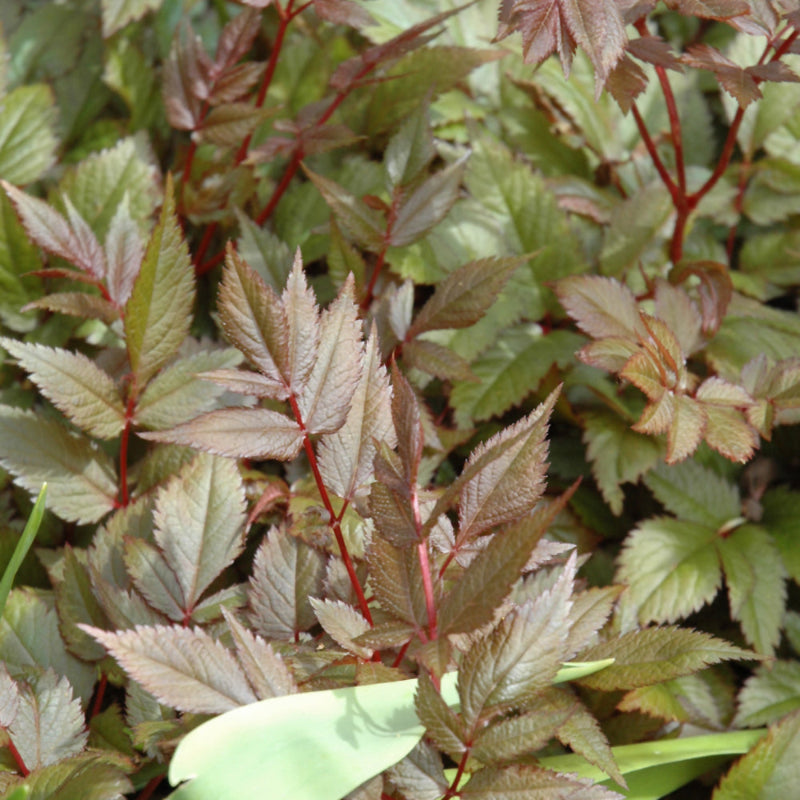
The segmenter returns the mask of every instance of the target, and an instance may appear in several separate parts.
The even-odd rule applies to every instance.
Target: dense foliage
[[[800,320],[797,311],[800,260],[800,2],[791,0],[482,0],[461,8],[443,0],[100,0],[6,0],[0,9],[0,565],[14,585],[0,618],[0,797],[99,800],[168,796],[167,769],[180,742],[210,718],[270,698],[380,684],[353,704],[388,703],[415,702],[399,762],[371,770],[365,742],[358,800],[657,797],[714,768],[691,797],[782,799],[800,776],[800,435]],[[655,795],[633,780],[652,744],[693,736],[708,759],[679,774],[663,768]],[[44,482],[49,513],[21,566],[21,532]],[[200,775],[176,791],[175,798],[222,798]],[[246,774],[220,737],[230,795]],[[723,776],[720,741],[749,752]],[[297,798],[328,796],[298,770]],[[328,693],[295,708],[322,712]]]

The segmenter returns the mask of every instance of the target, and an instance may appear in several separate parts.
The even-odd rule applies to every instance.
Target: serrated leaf
[[[326,435],[320,441],[317,451],[320,472],[327,488],[343,499],[350,499],[358,489],[370,482],[373,474],[373,462],[377,451],[376,442],[383,442],[390,447],[395,447],[396,439],[391,413],[391,391],[385,367],[381,364],[377,337],[374,332],[367,341],[361,364],[360,379],[353,395],[345,423],[334,433]]]
[[[387,773],[387,780],[396,788],[407,795],[412,795],[419,800],[438,800],[450,786],[444,774],[441,756],[433,747],[422,741],[401,761],[389,769]]]
[[[213,108],[207,116],[203,119],[202,126],[195,135],[199,141],[222,147],[234,148],[240,145],[243,140],[252,134],[259,125],[275,113],[274,109],[258,107],[246,102],[228,102]]]
[[[126,192],[110,222],[104,244],[107,269],[106,276],[106,283],[110,297],[120,307],[124,306],[130,296],[135,279],[139,272],[144,254],[144,249],[137,223],[130,214],[130,198]]]
[[[243,530],[245,519],[245,500],[241,477],[233,461],[200,454],[193,462],[182,469],[157,495],[155,511],[155,539],[176,576],[182,592],[182,607],[185,613],[191,612],[209,586],[223,570],[232,563],[243,547]]]
[[[365,659],[370,659],[373,653],[372,648],[357,644],[354,640],[371,629],[370,623],[356,609],[340,600],[333,600],[310,598],[310,602],[316,616],[323,628],[333,640],[343,648]]]
[[[554,365],[564,369],[574,360],[575,354],[584,340],[573,331],[559,330],[544,335],[537,324],[524,323],[505,330],[495,345],[491,347],[471,362],[471,369],[478,382],[457,382],[451,395],[451,402],[456,410],[456,419],[463,427],[502,414],[512,406],[522,403],[529,394],[536,389]]]
[[[296,692],[297,688],[292,673],[280,657],[269,644],[246,628],[229,612],[223,608],[222,613],[231,631],[238,659],[259,700],[282,696]]]
[[[621,555],[617,579],[628,586],[628,600],[636,610],[640,622],[671,622],[689,615],[713,600],[721,586],[721,573],[718,555],[715,546],[717,535],[716,529],[695,523],[665,518],[654,518],[641,523],[628,538]]]
[[[163,0],[101,0],[103,37],[108,38],[131,22],[142,18],[149,11],[158,9],[161,5]]]
[[[499,457],[490,461],[464,485],[460,495],[458,540],[462,541],[479,535],[496,526],[513,521],[530,512],[543,494],[547,452],[546,435],[550,414],[558,396],[555,391],[529,415],[497,434],[474,450],[467,463],[467,467],[483,458],[495,448],[505,449]]]
[[[26,588],[13,590],[9,596],[0,625],[0,659],[12,676],[25,675],[37,669],[45,670],[51,668],[57,675],[66,677],[76,693],[87,703],[95,683],[95,673],[92,667],[72,656],[66,649],[59,632],[58,619],[51,596]]]
[[[481,550],[440,603],[438,615],[439,630],[442,635],[475,631],[492,620],[498,607],[509,594],[514,583],[518,580],[536,545],[545,531],[545,527],[537,518],[523,519],[491,537],[487,547]]]
[[[426,179],[406,198],[402,200],[390,232],[390,244],[395,247],[406,246],[416,241],[443,219],[452,207],[457,198],[468,155],[466,155],[457,161]]]
[[[592,473],[603,496],[614,514],[618,516],[622,513],[624,496],[621,487],[622,483],[635,482],[658,462],[662,454],[662,445],[651,437],[633,431],[625,421],[616,414],[604,411],[587,411],[584,415],[585,426],[583,439],[587,446],[587,456],[592,464]]]
[[[576,276],[562,279],[555,285],[554,289],[563,306],[586,334],[596,339],[616,337],[638,341],[640,333],[644,333],[640,317],[639,307],[635,297],[627,286],[611,278],[596,276]]]
[[[39,769],[30,774],[21,785],[25,791],[23,798],[8,797],[8,800],[108,800],[108,798],[118,798],[134,789],[126,774],[134,769],[132,762],[125,757],[109,752],[91,752],[87,751],[60,762]]]
[[[290,375],[289,358],[288,322],[282,305],[277,295],[235,251],[229,249],[226,255],[226,263],[218,297],[220,324],[228,339],[268,378],[274,382],[286,386],[286,397],[288,395]]]
[[[310,597],[321,595],[325,573],[325,561],[322,554],[312,548],[302,540],[274,526],[256,553],[249,585],[249,602],[251,609],[251,620],[256,630],[268,639],[295,640],[299,633],[316,624],[316,617],[309,601]]]
[[[432,161],[436,154],[428,116],[428,105],[422,102],[414,112],[405,119],[387,144],[384,156],[384,165],[389,180],[394,187],[400,187],[411,183],[428,165]]]
[[[198,627],[192,629],[176,626],[137,627],[133,630],[114,633],[84,626],[86,630],[109,651],[128,674],[165,704],[185,712],[219,714],[245,704],[254,703],[256,699],[241,668],[231,653]]]
[[[65,677],[58,677],[53,670],[48,670],[20,686],[18,711],[9,727],[8,732],[24,763],[31,770],[52,764],[81,752],[85,746],[88,737],[79,698],[73,698],[72,688]]]
[[[71,200],[77,210],[101,240],[105,238],[112,222],[127,194],[130,217],[142,227],[150,218],[161,199],[160,183],[155,158],[141,141],[133,136],[121,140],[112,147],[90,155],[75,167],[66,171],[59,184],[60,191]]]
[[[31,492],[38,492],[43,482],[48,482],[47,506],[64,519],[80,523],[95,522],[114,509],[117,490],[114,466],[107,455],[87,439],[74,436],[59,423],[16,408],[0,406],[0,440],[4,444],[0,453],[0,464],[15,476],[15,482]]]
[[[471,756],[486,765],[501,765],[541,749],[555,736],[557,731],[577,708],[578,702],[567,694],[556,690],[546,690],[537,698],[536,710],[516,716],[501,719],[482,729],[472,749]]]
[[[303,433],[295,421],[278,412],[262,408],[228,408],[209,412],[198,417],[191,421],[162,432],[139,433],[142,438],[191,446],[213,454],[233,458],[249,458],[291,460],[296,456],[303,442]]]
[[[136,381],[142,387],[173,356],[188,333],[195,291],[194,275],[188,250],[175,211],[172,182],[168,179],[165,191],[165,200],[159,221],[148,243],[140,271],[135,280],[130,297],[126,303],[124,318],[127,350]]]
[[[188,618],[182,602],[182,591],[176,575],[164,558],[163,554],[151,543],[142,539],[129,538],[125,542],[124,558],[127,570],[136,589],[152,608],[176,622],[188,622]],[[123,616],[130,610],[135,613],[126,624],[118,626],[125,628],[132,627],[131,623],[138,624],[142,621],[136,618],[138,595],[130,595],[127,601],[121,599],[120,610]],[[101,587],[98,583],[97,590],[103,600]]]
[[[420,628],[427,626],[427,613],[421,571],[416,549],[396,547],[381,537],[376,536],[371,539],[368,546],[366,556],[370,571],[370,585],[382,608],[401,619]]]
[[[3,97],[0,113],[0,178],[18,185],[31,183],[41,177],[54,162],[59,143],[55,133],[56,111],[53,93],[50,87],[42,83],[18,87]]]
[[[559,668],[568,631],[566,623],[568,617],[576,562],[573,553],[562,575],[552,589],[512,610],[495,630],[472,646],[465,656],[459,673],[458,688],[463,717],[468,727],[473,727],[489,713],[512,707],[523,707],[540,691],[552,682]]]
[[[48,399],[79,427],[100,439],[114,439],[125,426],[125,410],[118,389],[110,376],[84,355],[32,343],[20,342],[0,337],[0,344],[19,361],[20,365],[30,373],[31,379]]]
[[[229,349],[198,353],[179,359],[166,367],[151,381],[138,399],[134,411],[134,422],[146,428],[157,430],[163,430],[184,422],[212,409],[219,404],[219,400],[226,387],[211,385],[200,373],[232,367],[242,361],[239,352]]]
[[[780,555],[770,536],[764,529],[754,525],[743,525],[725,537],[721,537],[717,543],[728,588],[731,617],[740,622],[746,640],[760,653],[772,656],[780,641],[782,624],[787,596],[785,574]]]
[[[57,210],[42,200],[26,194],[7,182],[2,182],[3,187],[14,205],[25,229],[32,240],[47,252],[65,259],[93,277],[102,278],[105,272],[105,264],[104,257],[95,237],[73,206],[69,206],[71,220],[65,219]]]
[[[303,269],[301,253],[298,249],[281,298],[288,323],[288,358],[290,370],[289,387],[296,396],[301,394],[316,363],[320,350],[320,338],[322,334],[320,330],[319,313],[313,291],[309,287]]]
[[[425,304],[415,318],[407,334],[409,339],[429,330],[460,328],[467,327],[478,321],[492,304],[511,276],[526,259],[522,257],[490,258],[472,261],[453,271],[437,286],[433,295]]]
[[[761,800],[778,800],[792,793],[800,777],[800,714],[795,712],[770,729],[768,735],[736,763],[723,778],[714,792],[712,800],[744,800],[751,797]]]
[[[470,800],[545,800],[555,797],[565,800],[620,800],[623,796],[601,785],[593,785],[592,781],[572,776],[558,774],[550,770],[532,766],[512,765],[502,768],[488,767],[473,773],[469,780],[459,792],[461,796]]]
[[[86,319],[97,319],[111,326],[119,317],[119,312],[112,303],[100,296],[81,292],[61,292],[47,295],[32,301],[25,306],[25,310],[36,308]]]
[[[645,475],[645,483],[659,501],[671,512],[682,519],[715,528],[740,515],[740,496],[736,486],[718,474],[694,461],[687,461],[679,465],[667,466],[660,465]]]
[[[311,434],[336,432],[344,423],[350,408],[350,404],[358,385],[363,359],[363,345],[361,341],[361,325],[358,315],[358,309],[352,297],[352,284],[347,284],[335,301],[323,312],[320,323],[319,344],[307,381],[296,401],[306,430]]]
[[[738,708],[734,722],[736,726],[759,727],[775,721],[800,708],[800,664],[796,661],[779,661],[757,667],[756,673],[747,679],[737,698]]]
[[[604,626],[611,614],[615,604],[622,593],[624,587],[616,586],[594,587],[573,595],[573,603],[570,613],[570,630],[567,644],[569,657],[593,643],[597,640],[598,631]]]
[[[580,654],[581,659],[592,660],[613,657],[616,661],[604,670],[579,680],[579,684],[603,691],[613,691],[619,689],[630,689],[653,684],[696,672],[709,665],[732,659],[753,660],[759,658],[754,653],[737,647],[708,634],[678,627],[663,627],[633,631],[589,648]]]
[[[764,513],[761,520],[762,526],[769,531],[774,542],[780,552],[783,565],[789,574],[796,583],[800,583],[800,552],[796,546],[797,539],[800,534],[800,493],[793,492],[784,487],[779,487],[766,493],[763,498],[762,503]]]
[[[339,225],[362,247],[372,252],[379,252],[385,248],[385,230],[386,226],[381,214],[353,195],[343,187],[331,180],[306,169],[306,173],[320,192],[333,213]]]
[[[468,733],[460,716],[453,712],[434,686],[430,676],[424,671],[418,680],[418,687],[414,702],[415,708],[420,721],[425,728],[427,735],[439,749],[456,761],[466,748],[464,742],[468,737]]]
[[[237,219],[241,235],[237,241],[237,250],[244,261],[252,267],[273,290],[281,291],[285,285],[291,270],[293,258],[290,248],[272,232],[259,226],[237,209]]]

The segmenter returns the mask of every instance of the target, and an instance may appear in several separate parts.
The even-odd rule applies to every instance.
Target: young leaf
[[[395,616],[420,628],[424,628],[428,623],[421,571],[416,550],[406,547],[397,547],[380,536],[373,536],[369,543],[366,556],[370,571],[370,584],[382,608]]]
[[[427,179],[402,201],[391,229],[390,244],[395,247],[402,247],[413,243],[441,221],[451,209],[457,198],[468,155],[465,156]]]
[[[560,665],[568,631],[566,623],[568,618],[576,561],[573,553],[563,574],[552,589],[544,592],[535,600],[526,602],[509,613],[495,630],[472,646],[465,656],[459,673],[458,688],[463,717],[468,727],[472,728],[491,711],[524,706],[539,692],[553,681]]]
[[[640,622],[672,622],[696,611],[713,600],[721,586],[721,573],[718,554],[715,547],[718,536],[716,529],[691,522],[661,517],[643,521],[629,536],[622,551],[617,579],[628,586],[628,599],[636,610]]]
[[[468,327],[481,319],[518,267],[525,262],[524,256],[503,258],[489,258],[470,262],[449,274],[437,287],[433,295],[425,304],[415,318],[407,334],[409,339],[431,330]]]
[[[530,512],[543,494],[547,452],[546,433],[551,411],[558,397],[555,391],[529,415],[496,435],[474,450],[467,463],[467,468],[496,449],[503,449],[502,455],[490,461],[464,485],[460,495],[458,540],[462,541],[479,535],[494,527],[516,520]]]
[[[8,732],[24,763],[31,770],[54,763],[81,752],[86,744],[88,733],[85,729],[80,700],[73,697],[72,688],[66,678],[58,676],[50,669],[30,679],[28,686],[19,685],[19,705],[13,720],[8,728]]]
[[[363,346],[361,342],[361,326],[358,316],[358,310],[352,295],[352,283],[348,283],[337,298],[325,311],[320,322],[319,346],[305,386],[297,398],[297,404],[306,430],[311,434],[335,432],[345,423],[351,401],[358,385],[363,357]]]
[[[187,611],[192,609],[212,582],[239,554],[243,546],[243,529],[245,518],[245,500],[241,477],[234,463],[228,460],[204,455],[200,455],[169,482],[159,493],[156,500],[155,519],[155,539],[178,580],[182,594],[182,608]]]
[[[577,276],[562,279],[555,285],[554,290],[565,309],[576,321],[580,329],[593,338],[598,339],[609,337],[638,340],[641,334],[647,335],[641,322],[639,308],[634,295],[627,286],[611,278],[595,276]]]
[[[760,653],[771,656],[780,642],[782,624],[787,596],[784,571],[779,552],[768,533],[764,529],[754,525],[743,525],[726,537],[721,537],[717,543],[727,584],[732,618],[741,622],[745,639]]]
[[[589,648],[580,654],[581,659],[592,660],[613,657],[616,661],[604,670],[579,680],[579,684],[603,691],[638,688],[696,672],[709,665],[732,659],[753,660],[759,658],[755,654],[704,633],[675,627],[663,627],[633,631]]]
[[[0,465],[15,475],[15,482],[31,492],[37,492],[43,482],[49,483],[47,506],[64,519],[81,523],[95,522],[113,509],[117,491],[114,467],[109,457],[87,439],[71,435],[63,425],[26,411],[0,405],[0,439],[3,443],[3,451],[0,455]]]
[[[249,601],[251,609],[251,621],[257,631],[269,639],[296,640],[300,633],[316,624],[316,617],[309,601],[310,597],[321,595],[325,573],[325,564],[323,556],[300,539],[279,528],[271,528],[267,538],[256,552],[249,588]]]
[[[343,499],[350,499],[358,489],[370,482],[373,472],[373,462],[377,451],[376,442],[384,442],[390,447],[395,446],[396,440],[391,414],[391,391],[386,370],[381,363],[376,334],[374,330],[367,343],[361,366],[359,382],[353,395],[345,423],[337,431],[322,438],[317,449],[320,473],[327,488]]]
[[[125,425],[125,410],[118,390],[113,380],[91,360],[82,354],[4,338],[0,338],[0,344],[19,361],[20,365],[30,373],[31,379],[48,399],[77,425],[89,433],[101,439],[114,439]]]
[[[172,182],[168,179],[165,191],[165,200],[160,219],[148,243],[141,269],[135,280],[131,294],[126,304],[124,318],[127,350],[136,381],[142,387],[173,356],[188,333],[194,296],[194,275],[187,247],[182,237],[179,223],[175,214]]]
[[[249,682],[260,700],[287,695],[297,691],[294,677],[286,665],[269,644],[246,628],[228,611],[223,607],[222,612],[233,637],[237,657],[243,668]]]
[[[136,627],[133,631],[108,632],[85,626],[85,630],[106,647],[127,673],[165,704],[185,712],[219,714],[242,705],[255,702],[256,698],[241,668],[231,653],[199,628],[190,629],[177,626]]]
[[[249,458],[291,460],[296,456],[303,442],[303,433],[295,421],[278,412],[262,408],[228,408],[209,412],[170,430],[161,432],[140,433],[141,438],[191,446],[213,454],[233,458]]]
[[[288,395],[290,376],[288,327],[286,314],[277,295],[235,251],[229,248],[218,298],[220,324],[228,339],[270,380],[287,388],[284,397]]]

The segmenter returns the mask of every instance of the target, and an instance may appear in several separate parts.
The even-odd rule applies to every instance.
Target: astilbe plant
[[[708,767],[657,773],[658,790],[645,789],[641,768],[679,724],[720,734],[696,748],[705,755],[742,752],[776,725],[715,789],[715,800],[728,800],[742,783],[771,798],[796,766],[798,662],[790,657],[738,676],[719,662],[787,655],[800,639],[786,579],[799,580],[796,494],[779,441],[798,417],[800,325],[785,304],[797,280],[797,118],[800,101],[793,65],[799,12],[793,1],[500,2],[499,48],[485,42],[497,2],[444,11],[434,1],[396,12],[381,2],[254,2],[240,9],[200,3],[183,20],[172,2],[46,5],[8,15],[9,68],[0,70],[0,263],[3,364],[0,417],[3,549],[13,550],[26,499],[46,481],[50,519],[8,599],[0,626],[0,723],[6,734],[0,785],[5,796],[105,798],[167,796],[166,772],[178,742],[199,742],[203,720],[265,700],[339,688],[358,706],[361,687],[415,708],[398,762],[360,764],[358,789],[294,774],[293,797],[453,798],[660,796]],[[176,798],[235,796],[274,780],[268,769],[240,769],[221,740],[222,785],[182,765]],[[734,627],[714,602],[724,580]],[[570,81],[545,59],[556,51]]]

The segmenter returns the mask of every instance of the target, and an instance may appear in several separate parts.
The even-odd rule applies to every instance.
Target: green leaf
[[[41,345],[0,338],[0,344],[19,361],[20,365],[30,373],[31,379],[48,399],[77,425],[89,433],[101,439],[114,439],[125,426],[125,410],[118,389],[110,376],[84,355]]]
[[[71,435],[63,425],[30,412],[0,405],[0,439],[3,443],[0,465],[15,475],[15,482],[31,492],[37,492],[44,481],[48,483],[47,507],[64,519],[81,523],[96,522],[114,508],[117,490],[114,466],[106,454],[87,439]]]
[[[351,499],[356,491],[370,482],[373,475],[373,461],[378,450],[376,442],[385,442],[389,447],[393,447],[396,439],[391,414],[391,392],[387,372],[380,359],[377,337],[373,332],[368,341],[362,360],[360,379],[353,395],[345,422],[336,432],[323,436],[317,448],[317,454],[320,472],[327,489],[344,499]]]
[[[553,366],[566,367],[574,360],[575,352],[585,340],[573,331],[560,330],[544,335],[538,324],[524,323],[504,330],[496,344],[476,358],[470,365],[478,382],[457,382],[452,392],[451,401],[456,410],[456,418],[461,426],[469,426],[474,421],[485,420],[502,414],[512,406],[522,403],[529,394],[535,390]]]
[[[410,195],[402,200],[391,228],[390,244],[395,247],[406,246],[416,241],[445,217],[456,201],[468,156],[466,155],[451,165],[429,177],[413,190]]]
[[[364,659],[370,659],[374,652],[372,648],[360,644],[355,641],[359,637],[371,629],[371,625],[361,613],[350,605],[340,600],[321,599],[311,597],[310,602],[318,620],[327,634],[341,647]]]
[[[721,781],[713,795],[714,800],[775,800],[791,795],[800,777],[800,714],[795,712],[770,729],[768,735],[763,739],[746,755],[738,761]]]
[[[155,510],[155,539],[180,584],[183,611],[191,611],[214,580],[239,554],[243,546],[243,531],[245,519],[245,501],[242,480],[234,462],[224,459],[200,454],[193,462],[182,469],[157,495]]]
[[[41,268],[41,257],[35,245],[29,239],[13,208],[11,201],[4,192],[0,192],[0,296],[0,318],[6,326],[16,330],[28,330],[32,324],[32,320],[22,317],[21,307],[38,295],[41,284],[40,280],[25,275]]]
[[[281,291],[285,285],[289,276],[293,261],[291,250],[285,243],[269,230],[259,226],[237,209],[237,218],[241,235],[237,241],[237,251],[245,262],[250,265],[274,291]]]
[[[136,404],[134,412],[134,423],[150,429],[161,430],[180,424],[216,407],[225,389],[204,379],[199,373],[233,367],[242,360],[237,350],[228,349],[197,353],[180,359],[166,367],[149,383]]]
[[[256,699],[241,668],[232,653],[199,628],[190,629],[178,626],[137,627],[134,631],[108,632],[85,626],[85,630],[106,647],[127,673],[164,704],[185,712],[220,714],[242,705],[253,703]]]
[[[295,421],[278,412],[263,408],[227,408],[206,413],[189,422],[177,426],[167,431],[138,434],[144,439],[187,445],[213,454],[234,458],[249,458],[291,460],[296,456],[303,442],[303,433]]]
[[[126,305],[124,318],[127,350],[136,381],[139,386],[144,386],[152,377],[175,353],[188,333],[195,290],[194,275],[187,246],[183,239],[179,222],[175,213],[172,182],[168,180],[160,219],[148,243],[141,269],[135,280],[131,295]]]
[[[29,588],[13,590],[8,598],[4,615],[0,623],[0,659],[12,676],[31,675],[31,667],[46,670],[50,668],[58,675],[66,678],[77,695],[87,702],[94,688],[95,674],[93,667],[77,659],[68,652],[59,632],[58,619],[54,606],[52,596]]]
[[[669,466],[660,465],[645,476],[645,483],[667,510],[683,519],[703,525],[718,528],[731,520],[740,516],[741,501],[737,487],[714,471],[704,467],[694,461],[686,461],[680,464]]]
[[[493,712],[513,707],[524,707],[539,692],[554,680],[563,654],[568,631],[566,626],[576,565],[574,553],[553,589],[544,592],[536,600],[528,601],[512,610],[495,630],[472,646],[464,657],[459,674],[458,687],[463,717],[469,728],[474,728],[484,718]]]
[[[86,158],[75,167],[66,171],[59,184],[59,191],[67,196],[101,241],[109,230],[114,217],[127,195],[129,202],[130,217],[141,226],[148,222],[162,196],[154,157],[142,140],[131,136],[121,140],[114,146]]]
[[[3,98],[0,110],[0,178],[19,185],[27,184],[39,179],[54,162],[59,143],[55,132],[56,110],[52,90],[44,84],[17,87]]]
[[[800,664],[796,661],[777,661],[757,667],[756,673],[747,679],[737,698],[738,708],[734,724],[747,727],[758,727],[775,721],[800,708]]]
[[[715,529],[707,526],[662,517],[644,521],[630,534],[620,557],[620,565],[617,579],[628,586],[628,600],[636,610],[638,619],[645,624],[651,621],[671,622],[693,613],[714,599],[721,585],[721,572],[718,554],[715,547],[718,536]]]
[[[581,330],[593,338],[598,339],[613,337],[637,341],[640,333],[645,333],[640,317],[639,307],[635,297],[630,289],[620,282],[611,278],[595,276],[577,276],[563,279],[556,284],[555,290],[562,304]]]
[[[780,553],[783,566],[796,583],[800,583],[800,550],[797,546],[798,536],[800,536],[800,493],[791,491],[784,487],[779,487],[766,493],[762,499],[763,513],[760,526],[768,530]]]
[[[218,301],[220,324],[226,336],[276,387],[275,399],[282,399],[288,396],[290,378],[288,324],[285,310],[277,295],[235,251],[229,249],[226,256],[226,264],[219,290]]]
[[[157,9],[162,5],[162,0],[102,0],[102,21],[104,38],[108,38],[131,22],[140,19],[149,11]]]
[[[31,511],[21,534],[0,579],[0,619],[2,619],[8,597],[20,567],[36,537],[44,515],[47,486],[46,481],[42,487]]]
[[[603,496],[614,514],[618,516],[622,513],[624,495],[620,484],[636,481],[651,470],[663,455],[663,447],[655,438],[634,432],[625,420],[609,411],[586,411],[583,416],[585,424],[583,440],[587,446],[587,455],[592,464],[592,473]]]
[[[516,270],[526,259],[522,257],[488,258],[470,262],[449,274],[437,287],[433,295],[425,304],[415,318],[407,334],[409,339],[431,330],[461,328],[468,327],[481,319]]]
[[[591,647],[581,653],[581,658],[592,660],[613,657],[616,661],[603,671],[581,679],[580,683],[590,688],[606,691],[621,689],[630,689],[657,683],[693,673],[709,665],[732,659],[751,660],[759,658],[754,653],[734,646],[722,640],[701,632],[673,627],[663,627],[634,631]]]
[[[492,528],[518,519],[531,511],[543,493],[547,451],[546,435],[550,414],[557,398],[557,392],[553,392],[548,398],[526,417],[505,429],[477,447],[470,456],[465,469],[476,463],[486,461],[482,468],[464,484],[460,492],[458,542],[463,541],[481,534]],[[500,453],[497,458],[487,458],[495,449]]]
[[[745,638],[760,654],[773,655],[780,641],[782,624],[787,596],[784,570],[779,552],[768,533],[761,527],[753,525],[743,525],[726,537],[720,538],[717,543],[727,584],[732,619],[740,621]]]
[[[31,770],[52,764],[81,752],[85,746],[88,736],[84,723],[80,700],[73,697],[72,689],[66,677],[59,677],[51,668],[30,680],[27,686],[23,684],[19,686],[19,705],[16,715],[8,727],[8,732],[24,763]]]
[[[414,112],[408,115],[388,142],[384,156],[384,165],[389,181],[394,188],[410,184],[428,165],[436,155],[429,119],[429,109],[427,103],[420,103]]]
[[[385,248],[385,223],[380,213],[371,208],[340,185],[331,180],[306,169],[306,173],[330,207],[339,225],[362,247],[372,252],[379,252]]]
[[[278,528],[272,528],[268,536],[256,552],[249,588],[249,602],[251,610],[251,621],[257,631],[267,638],[294,641],[297,635],[315,625],[317,620],[309,601],[310,597],[321,596],[325,572],[325,561],[321,553],[312,548],[302,540]]]

